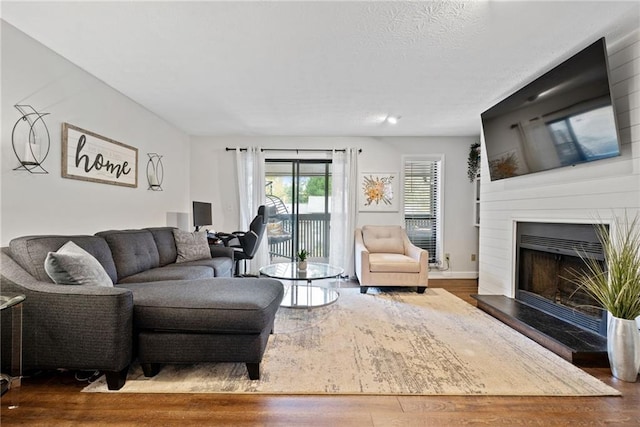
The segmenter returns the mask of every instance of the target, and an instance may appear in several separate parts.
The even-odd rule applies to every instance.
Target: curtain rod
[[[261,148],[261,151],[284,151],[307,152],[329,152],[333,151],[344,152],[347,150],[345,149],[334,149],[336,150],[330,149],[279,149]],[[226,151],[236,151],[236,148],[226,147]],[[247,151],[247,148],[240,148],[240,151]],[[358,153],[362,153],[362,149],[358,149]]]

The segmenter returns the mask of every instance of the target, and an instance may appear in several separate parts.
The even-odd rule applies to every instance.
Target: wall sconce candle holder
[[[50,135],[43,117],[50,113],[40,113],[34,109],[31,105],[13,105],[22,115],[15,124],[12,131],[12,147],[20,165],[12,170],[25,170],[34,174],[49,174],[42,165],[49,153],[50,147]]]
[[[162,156],[156,153],[148,153],[149,158],[146,171],[149,186],[148,189],[154,191],[163,191],[162,186],[164,175],[164,170],[162,160]]]

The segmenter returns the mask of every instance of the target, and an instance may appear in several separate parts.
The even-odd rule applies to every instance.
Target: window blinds
[[[418,247],[428,250],[430,263],[438,263],[440,245],[438,241],[439,216],[439,197],[440,161],[424,159],[404,159],[404,212],[405,226],[409,239]]]

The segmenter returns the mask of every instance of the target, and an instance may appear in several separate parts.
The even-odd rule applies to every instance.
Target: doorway
[[[295,159],[267,159],[265,163],[265,188],[268,217],[267,232],[270,261],[275,262],[295,261],[297,252],[303,249],[309,251],[309,261],[328,263],[330,244],[330,227],[331,160]]]

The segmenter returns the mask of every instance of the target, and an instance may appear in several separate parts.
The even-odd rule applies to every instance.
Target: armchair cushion
[[[420,273],[421,264],[417,260],[401,254],[381,253],[370,253],[369,256],[370,272],[383,272],[406,273]]]
[[[97,259],[77,245],[71,241],[67,241],[57,252],[49,252],[45,261],[45,270],[54,282],[58,284],[73,285],[113,286],[113,282]]]
[[[402,230],[401,226],[363,226],[362,229],[363,242],[367,249],[371,253],[388,253],[403,254],[405,253]]]

